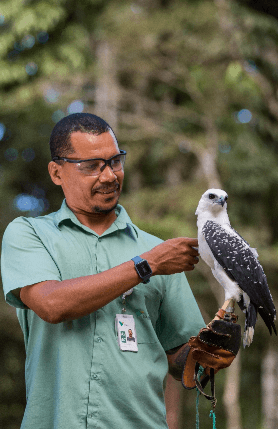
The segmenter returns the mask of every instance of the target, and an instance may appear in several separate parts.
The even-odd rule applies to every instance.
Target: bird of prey
[[[199,202],[196,212],[197,217],[198,235],[199,253],[201,257],[211,269],[214,276],[219,283],[223,286],[225,293],[225,300],[232,299],[238,302],[239,307],[245,314],[245,326],[243,338],[243,346],[250,346],[253,340],[254,330],[257,319],[258,312],[272,335],[272,330],[277,334],[274,322],[276,319],[276,311],[271,294],[268,287],[266,276],[261,265],[258,260],[258,252],[253,248],[231,227],[227,211],[227,202],[228,196],[226,192],[220,189],[209,189],[202,196]]]

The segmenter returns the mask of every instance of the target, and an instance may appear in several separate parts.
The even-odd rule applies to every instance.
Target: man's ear
[[[51,179],[52,180],[54,184],[59,185],[61,186],[62,182],[61,175],[61,166],[53,161],[50,161],[48,165],[48,169]]]

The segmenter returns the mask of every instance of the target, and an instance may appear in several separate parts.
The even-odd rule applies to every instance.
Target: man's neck
[[[81,223],[91,229],[99,235],[102,235],[113,223],[116,219],[117,218],[116,214],[114,210],[108,213],[88,213],[80,212],[76,211],[70,207],[69,206],[70,209],[75,215],[79,221]]]

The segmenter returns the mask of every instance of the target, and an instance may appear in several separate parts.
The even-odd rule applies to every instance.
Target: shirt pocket
[[[149,287],[150,283],[146,285],[141,284],[140,287],[135,287],[130,297],[130,302],[127,306],[127,313],[128,311],[128,307],[132,309],[132,313],[134,317],[138,344],[148,343],[147,344],[155,343],[159,342],[155,329],[157,320],[159,316],[159,312],[161,301],[159,294],[156,290]],[[127,296],[127,301],[129,298]]]

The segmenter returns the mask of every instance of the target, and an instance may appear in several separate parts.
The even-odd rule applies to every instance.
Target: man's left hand
[[[229,322],[222,320],[213,320],[207,327],[202,329],[196,337],[191,337],[189,342],[180,347],[176,353],[170,355],[170,350],[167,354],[169,365],[169,371],[172,376],[178,380],[182,380],[183,386],[188,389],[196,387],[194,377],[196,361],[209,373],[209,369],[213,368],[216,372],[220,369],[228,367],[232,362],[236,356],[240,347],[241,337],[241,328],[239,324]]]

